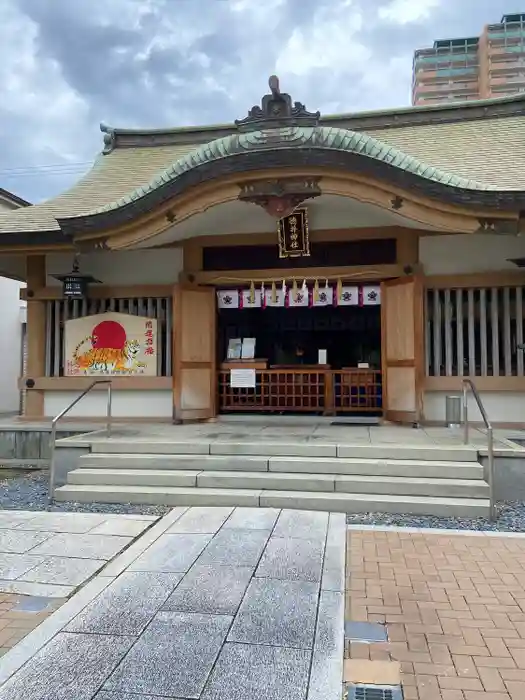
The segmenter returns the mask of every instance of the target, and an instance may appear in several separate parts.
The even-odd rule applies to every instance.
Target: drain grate
[[[11,610],[18,612],[39,613],[44,611],[54,603],[56,599],[43,597],[30,596],[26,596],[19,601]]]
[[[359,684],[350,684],[348,687],[348,692],[346,696],[346,700],[403,700],[403,694],[401,686],[383,686]]]
[[[341,426],[350,427],[355,426],[362,427],[360,426],[369,427],[373,427],[379,425],[379,418],[366,418],[362,420],[335,420],[330,422],[330,426]]]
[[[384,624],[376,623],[361,622],[345,621],[345,635],[346,641],[367,643],[380,642],[388,642],[386,626]]]

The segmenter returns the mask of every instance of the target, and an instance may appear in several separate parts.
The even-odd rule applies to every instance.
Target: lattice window
[[[464,289],[429,289],[426,296],[425,323],[426,368],[428,376],[524,376],[524,353],[518,349],[524,341],[524,287],[515,287]]]
[[[272,369],[256,371],[256,388],[235,388],[230,385],[230,371],[221,370],[218,374],[219,380],[218,384],[219,408],[221,412],[232,411],[258,411],[328,413],[328,414],[377,412],[381,410],[382,403],[381,372],[374,370],[321,370],[295,369],[287,370]]]
[[[64,374],[63,360],[64,352],[64,323],[68,320],[111,311],[158,319],[158,376],[172,376],[172,298],[148,298],[104,299],[94,299],[72,300],[64,299],[47,302],[46,315],[46,331],[45,368],[46,376],[56,377]]]

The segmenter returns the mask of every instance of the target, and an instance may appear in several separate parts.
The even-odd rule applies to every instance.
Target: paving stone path
[[[92,513],[63,513],[20,511],[0,511],[0,592],[54,598],[65,598],[74,593],[77,588],[89,579],[157,520],[157,516]]]
[[[344,514],[240,508],[176,508],[109,564],[90,583],[4,657],[0,665],[0,700],[153,700],[157,699],[248,700],[257,696],[270,700],[339,700],[342,694],[345,542],[346,530]]]

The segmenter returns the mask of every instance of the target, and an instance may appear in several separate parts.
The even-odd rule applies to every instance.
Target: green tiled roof
[[[375,113],[327,118],[323,126],[283,130],[284,146],[294,145],[300,148],[340,149],[357,153],[389,163],[433,181],[457,187],[475,190],[506,190],[525,191],[525,116],[520,113],[521,101],[501,99],[477,103],[479,113],[511,102],[516,105],[517,112],[492,116],[488,113],[478,116],[433,122],[437,108],[392,111],[390,117],[384,111],[379,124]],[[221,138],[214,138],[213,128],[169,130],[163,142],[152,143],[148,132],[141,132],[140,146],[132,142],[119,145],[106,155],[100,155],[89,172],[69,190],[52,199],[30,207],[0,214],[0,233],[60,230],[56,218],[76,217],[112,210],[175,178],[180,174],[205,162],[254,150],[275,147],[264,144],[264,134],[257,132],[239,133],[232,124],[228,136],[226,126],[221,127]],[[192,133],[209,134],[210,142],[200,145],[191,142]],[[428,114],[424,123],[407,123],[406,115],[423,113]],[[180,139],[191,143],[181,143],[171,135],[180,132]],[[355,123],[357,131],[343,128]],[[328,125],[337,118],[337,126]],[[405,121],[397,126],[397,119]]]
[[[424,178],[457,188],[481,190],[495,189],[489,185],[476,180],[462,177],[427,164],[372,136],[340,128],[324,126],[313,127],[289,127],[267,131],[257,131],[230,135],[199,146],[181,157],[166,169],[155,176],[146,184],[128,193],[122,197],[95,210],[91,213],[100,213],[117,209],[142,197],[191,169],[227,157],[234,157],[245,152],[294,147],[301,149],[327,149],[351,152],[381,161]]]
[[[86,175],[65,192],[54,198],[38,204],[0,215],[0,232],[11,232],[60,230],[55,217],[86,215],[102,203],[111,203],[151,179],[155,174],[165,169],[183,154],[194,149],[194,144],[184,145],[178,145],[116,149],[109,155],[100,155]]]
[[[525,116],[513,116],[502,118],[458,121],[449,123],[417,125],[406,127],[366,131],[370,135],[379,138],[402,151],[445,171],[490,185],[492,189],[525,191]]]

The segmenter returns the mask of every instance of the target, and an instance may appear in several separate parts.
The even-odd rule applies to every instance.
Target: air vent
[[[362,684],[356,685],[352,684],[348,686],[348,691],[346,696],[346,700],[403,700],[403,694],[401,686],[388,686],[366,685]]]

